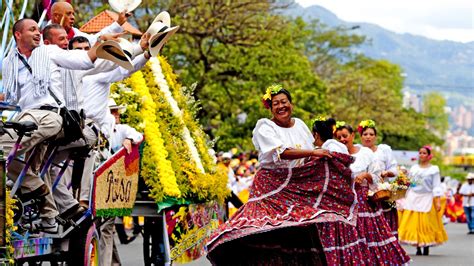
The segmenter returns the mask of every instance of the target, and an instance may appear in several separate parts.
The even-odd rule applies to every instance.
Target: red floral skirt
[[[316,265],[329,262],[325,250],[337,250],[342,262],[352,259],[359,262],[362,254],[356,251],[360,247],[354,225],[357,219],[356,195],[352,188],[351,172],[348,167],[352,161],[352,157],[348,155],[335,153],[332,159],[325,159],[313,160],[301,167],[290,169],[283,168],[270,170],[262,168],[257,174],[251,189],[249,201],[237,211],[231,219],[224,224],[212,235],[208,244],[208,257],[212,263],[219,265],[287,265],[295,264]],[[319,230],[330,233],[332,237],[322,234]],[[324,223],[329,225],[319,228],[318,223]]]
[[[356,185],[356,189],[358,197],[358,210],[357,229],[360,241],[363,241],[368,249],[365,254],[364,259],[365,264],[370,265],[401,265],[410,261],[410,257],[406,253],[399,243],[397,237],[392,234],[392,231],[383,214],[383,210],[381,204],[372,202],[367,196],[368,190],[368,186],[360,186]]]

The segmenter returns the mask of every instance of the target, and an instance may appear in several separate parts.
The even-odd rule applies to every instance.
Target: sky
[[[341,19],[349,22],[366,22],[373,23],[392,31],[399,33],[410,33],[438,40],[449,40],[461,42],[467,42],[474,41],[474,0],[294,0],[304,7],[315,5],[321,6],[329,10],[335,14]]]

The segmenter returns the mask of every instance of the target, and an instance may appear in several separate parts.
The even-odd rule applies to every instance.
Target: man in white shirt
[[[109,139],[110,156],[123,147],[130,153],[131,152],[132,144],[135,145],[139,144],[143,139],[143,135],[128,125],[120,123],[120,111],[126,107],[117,105],[113,99],[108,99],[108,105],[110,109],[109,115],[112,115],[114,119],[114,126]],[[120,265],[120,259],[117,252],[114,238],[115,228],[115,218],[112,217],[107,219],[100,228],[101,236],[99,246],[99,252],[101,255],[101,265]],[[123,228],[123,224],[119,224],[119,229]],[[122,233],[124,233],[123,229]]]
[[[3,62],[2,72],[6,102],[19,105],[22,111],[15,121],[32,121],[39,127],[29,136],[23,137],[17,156],[32,150],[37,144],[39,149],[45,149],[42,145],[44,141],[56,136],[62,131],[62,119],[58,112],[58,104],[50,94],[49,89],[59,95],[62,87],[60,68],[81,69],[85,70],[94,67],[93,63],[96,59],[96,46],[87,52],[81,51],[66,51],[56,46],[40,46],[41,38],[38,24],[32,19],[20,19],[13,26],[14,37],[18,48],[10,52]],[[58,226],[54,218],[58,213],[49,189],[34,171],[30,167],[23,181],[21,188],[24,197],[33,198],[46,198],[40,211],[41,221],[36,225],[39,230],[52,233],[57,232]],[[5,134],[0,137],[0,144],[3,148],[5,153],[9,153],[18,137],[14,131],[9,131],[13,138]],[[14,159],[8,168],[9,177],[15,181],[24,165]],[[37,167],[42,160],[42,156],[37,156],[37,160],[32,165]],[[102,40],[116,39],[117,36],[100,36]],[[40,151],[40,155],[44,153]]]
[[[463,205],[466,217],[468,227],[469,231],[468,234],[474,234],[474,173],[469,173],[466,178],[468,183],[464,183],[461,187],[459,191],[459,192],[463,197]]]

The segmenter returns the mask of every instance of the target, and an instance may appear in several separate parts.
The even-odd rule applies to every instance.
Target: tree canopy
[[[356,126],[361,120],[372,119],[376,121],[381,141],[389,144],[395,149],[415,149],[424,144],[442,144],[441,136],[446,130],[445,102],[440,95],[427,95],[424,112],[420,114],[411,109],[404,108],[402,104],[403,72],[399,66],[384,60],[375,60],[358,53],[357,47],[366,42],[365,37],[353,34],[350,28],[331,28],[316,21],[306,22],[302,19],[283,16],[281,11],[289,7],[291,1],[263,0],[252,1],[204,0],[170,0],[160,1],[144,0],[130,20],[144,32],[157,14],[162,10],[167,10],[172,16],[171,24],[180,26],[178,33],[173,36],[162,51],[178,74],[182,84],[189,87],[194,83],[194,97],[198,100],[197,115],[202,125],[215,141],[215,149],[222,150],[239,147],[245,150],[254,149],[251,140],[252,129],[259,118],[271,116],[261,103],[261,97],[266,87],[274,83],[280,83],[293,94],[295,109],[294,115],[308,122],[311,118],[321,115],[331,116]],[[76,8],[76,20],[80,25],[90,18],[90,14],[96,14],[108,7],[107,1],[88,0],[84,1],[72,1]]]

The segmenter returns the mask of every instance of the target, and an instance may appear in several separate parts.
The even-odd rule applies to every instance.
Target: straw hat
[[[159,13],[147,30],[146,33],[150,34],[149,46],[150,54],[153,56],[157,56],[162,48],[166,42],[179,28],[179,26],[170,27],[170,16],[168,12],[164,11]]]
[[[474,179],[474,173],[471,172],[469,173],[468,174],[466,177],[467,180]]]
[[[109,0],[109,4],[112,9],[118,12],[123,12],[121,11],[127,10],[127,12],[131,12],[137,8],[141,3],[143,1],[139,0]]]
[[[133,51],[133,47],[132,43],[127,40],[122,38],[118,38],[118,41],[108,40],[98,46],[97,51],[97,57],[109,60],[114,62],[120,66],[128,70],[133,70],[132,60],[134,57]]]
[[[122,110],[126,108],[125,106],[121,105],[117,105],[114,99],[110,98],[109,98],[108,102],[108,106],[110,110]]]

